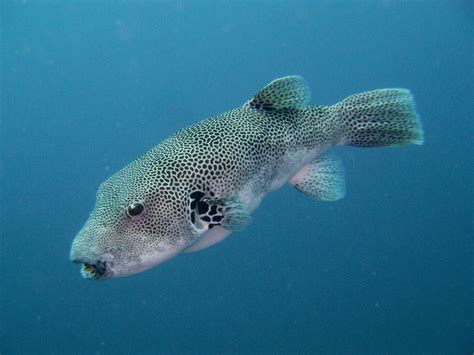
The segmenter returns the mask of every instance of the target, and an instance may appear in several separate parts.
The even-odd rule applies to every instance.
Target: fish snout
[[[94,260],[89,258],[79,257],[73,256],[71,252],[71,260],[75,263],[82,264],[81,270],[81,274],[84,278],[89,279],[93,279],[95,280],[109,278],[111,277],[111,271],[109,266],[107,262],[102,260]]]
[[[71,261],[78,264],[82,264],[81,274],[85,279],[89,279],[96,280],[107,278],[111,276],[110,267],[106,261],[93,255],[90,253],[86,253],[80,252],[80,248],[75,248],[73,244],[69,257]]]
[[[93,226],[89,220],[82,229],[76,236],[73,241],[70,251],[70,260],[75,263],[82,264],[81,270],[81,274],[84,278],[97,280],[100,279],[110,278],[112,275],[111,264],[107,256],[106,257],[96,242],[96,234],[91,232],[91,225]],[[96,229],[92,228],[94,232]]]

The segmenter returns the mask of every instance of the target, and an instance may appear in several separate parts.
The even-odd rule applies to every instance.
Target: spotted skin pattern
[[[333,106],[307,106],[310,94],[305,82],[299,75],[276,79],[241,107],[205,120],[181,130],[106,180],[98,189],[96,205],[88,220],[73,242],[71,253],[71,260],[84,264],[83,277],[99,279],[128,275],[142,271],[171,258],[185,250],[204,237],[213,228],[229,231],[239,229],[248,222],[250,214],[266,194],[279,188],[306,165],[314,162],[322,152],[335,145],[342,144],[365,147],[399,145],[422,142],[422,130],[409,92],[402,89],[386,89],[354,95]],[[126,210],[133,205],[140,214],[132,216]],[[316,175],[309,179],[307,175],[304,181],[317,181]],[[303,183],[294,185],[304,193]],[[101,268],[94,268],[100,262]]]

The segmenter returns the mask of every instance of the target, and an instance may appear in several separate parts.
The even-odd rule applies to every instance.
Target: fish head
[[[196,233],[190,221],[190,215],[188,195],[176,186],[167,175],[136,164],[132,164],[111,177],[102,184],[98,190],[95,207],[83,227],[76,236],[72,244],[70,259],[74,262],[82,264],[82,277],[90,279],[105,279],[130,275],[143,271],[174,257],[192,243]]]

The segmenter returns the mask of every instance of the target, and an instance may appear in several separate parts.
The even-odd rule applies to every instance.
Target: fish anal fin
[[[300,76],[287,76],[275,80],[270,83],[255,95],[253,99],[248,102],[249,106],[258,110],[269,111],[307,107],[310,97],[310,90],[305,80]]]
[[[314,199],[322,201],[335,201],[344,197],[345,193],[345,186],[344,171],[342,163],[339,159],[332,157],[320,157],[306,165],[294,176],[289,181],[290,184],[294,185],[297,190]]]

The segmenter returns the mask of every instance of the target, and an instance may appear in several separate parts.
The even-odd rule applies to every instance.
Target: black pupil
[[[128,214],[131,216],[137,216],[141,214],[144,210],[144,205],[140,203],[136,202],[133,202],[128,208]]]

